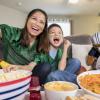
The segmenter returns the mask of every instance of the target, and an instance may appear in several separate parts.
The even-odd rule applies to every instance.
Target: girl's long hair
[[[44,39],[47,33],[47,25],[48,21],[47,23],[48,17],[45,11],[44,11],[40,9],[35,9],[33,10],[28,14],[25,25],[22,31],[20,40],[20,44],[24,46],[29,46],[29,40],[28,35],[27,24],[28,20],[34,13],[39,12],[43,13],[45,17],[46,23],[45,21],[45,26],[43,31],[39,36],[38,35],[36,39],[37,41],[37,47],[36,48],[37,52],[40,52],[43,48],[43,51],[47,51],[47,42],[44,41]],[[45,48],[42,47],[42,44],[45,45]]]

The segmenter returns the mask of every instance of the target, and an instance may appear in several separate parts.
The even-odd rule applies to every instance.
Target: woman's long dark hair
[[[33,10],[28,14],[25,25],[23,29],[21,34],[21,38],[20,41],[21,45],[25,46],[29,46],[29,40],[28,35],[27,24],[28,20],[34,13],[39,12],[43,13],[45,17],[46,23],[45,21],[45,26],[42,33],[38,36],[37,36],[36,40],[37,38],[37,46],[36,50],[39,52],[43,49],[42,46],[42,44],[46,46],[47,48],[47,42],[44,41],[44,39],[47,33],[47,21],[48,17],[45,11],[44,11],[40,9],[35,9]],[[46,48],[44,48],[45,50],[43,51],[46,51]]]

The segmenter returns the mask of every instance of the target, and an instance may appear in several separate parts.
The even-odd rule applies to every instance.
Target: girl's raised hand
[[[65,39],[64,40],[64,48],[68,48],[71,44],[71,42],[69,40]]]

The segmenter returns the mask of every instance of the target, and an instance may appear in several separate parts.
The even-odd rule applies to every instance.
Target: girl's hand
[[[69,48],[69,47],[71,44],[72,43],[68,40],[64,39],[64,48]]]

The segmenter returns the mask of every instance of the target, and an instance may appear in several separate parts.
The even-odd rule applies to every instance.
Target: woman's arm
[[[37,62],[32,62],[27,65],[22,66],[24,65],[18,65],[18,69],[20,69],[32,71],[37,64],[35,63]]]
[[[5,72],[8,72],[12,70],[16,70],[19,69],[32,71],[37,64],[40,63],[40,59],[44,58],[40,56],[42,55],[41,54],[37,54],[35,57],[34,61],[31,62],[27,65],[17,65],[9,64],[9,66],[7,65],[6,67],[2,67]]]
[[[64,45],[62,57],[58,65],[58,69],[63,71],[65,69],[67,62],[67,53],[68,49],[71,44],[70,41],[66,40],[64,40]]]
[[[12,70],[18,70],[19,69],[32,71],[37,64],[34,62],[32,62],[27,65],[17,65],[9,64],[9,66],[5,67],[3,67],[4,72],[8,72]]]

